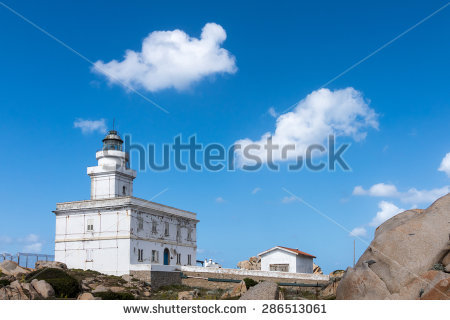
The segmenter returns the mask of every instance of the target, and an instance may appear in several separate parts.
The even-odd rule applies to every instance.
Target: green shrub
[[[94,293],[95,298],[96,297],[100,297],[103,300],[133,300],[135,299],[133,295],[131,293],[125,292],[120,292],[116,293],[109,291],[105,292]]]
[[[10,284],[11,282],[10,280],[6,279],[0,279],[0,287],[6,286]]]
[[[439,263],[435,264],[434,264],[432,268],[434,270],[443,271],[444,269],[444,268],[443,264]]]
[[[257,285],[258,283],[258,282],[250,278],[244,278],[243,281],[244,281],[247,288],[248,289],[253,286]]]
[[[61,298],[76,298],[81,291],[81,287],[79,282],[73,277],[69,275],[64,271],[60,269],[52,268],[47,268],[32,272],[26,276],[25,281],[30,282],[34,279],[40,280],[44,280],[50,284],[53,288],[55,292],[55,296]]]

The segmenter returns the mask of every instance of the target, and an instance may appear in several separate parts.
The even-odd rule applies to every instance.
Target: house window
[[[192,239],[192,229],[188,229],[187,238],[188,241],[191,241]]]
[[[165,222],[165,236],[169,236],[169,222]]]
[[[176,256],[176,264],[180,265],[181,263],[181,253],[177,253]]]
[[[152,262],[158,263],[159,259],[159,252],[156,250],[152,250]]]
[[[157,223],[156,221],[152,221],[152,233],[155,234],[157,233]]]
[[[191,260],[191,256],[192,255],[188,254],[188,265],[192,265]]]
[[[94,231],[94,220],[92,219],[88,219],[87,222],[87,231]]]
[[[143,230],[143,224],[144,226],[143,218],[138,218],[138,231]]]
[[[138,249],[138,261],[141,262],[143,261],[143,249]]]
[[[122,191],[123,195],[126,195],[126,186],[123,186]]]
[[[270,264],[270,271],[274,271],[289,272],[289,264]]]

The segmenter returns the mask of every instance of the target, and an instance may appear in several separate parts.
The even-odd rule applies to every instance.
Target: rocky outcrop
[[[321,266],[319,266],[314,263],[313,264],[313,273],[316,274],[323,274],[323,272],[321,268],[319,267]]]
[[[344,270],[335,270],[329,274],[329,279],[330,279],[327,285],[323,287],[321,291],[320,292],[319,297],[322,299],[334,299],[336,298],[336,294],[337,288],[345,272]]]
[[[20,282],[16,280],[7,285],[0,288],[0,300],[32,300],[45,299],[54,297],[54,290],[49,284],[44,281],[37,281],[29,283],[27,282]]]
[[[241,296],[240,300],[279,300],[279,289],[278,285],[274,282],[270,281],[264,281],[252,287],[245,293]]]
[[[193,289],[195,290],[187,291],[183,291],[178,293],[178,300],[192,300],[197,298],[198,296],[199,290],[197,289]]]
[[[54,268],[58,269],[67,270],[67,265],[61,262],[53,261],[37,261],[35,264],[35,269],[50,268]]]
[[[6,260],[0,263],[0,272],[4,274],[10,276],[18,277],[19,275],[26,274],[30,273],[30,270],[23,268],[16,263],[17,262],[11,261]]]
[[[229,299],[242,296],[244,294],[247,292],[247,288],[245,282],[246,281],[242,281],[238,284],[230,291],[225,292],[222,296],[221,299]]]
[[[31,282],[31,283],[38,293],[45,299],[53,297],[55,294],[55,292],[52,286],[44,280],[40,280],[34,279]]]
[[[237,267],[237,268],[245,270],[261,270],[261,261],[260,257],[250,257],[249,260],[242,261],[238,262]]]
[[[450,247],[449,235],[450,211],[450,193],[434,202],[427,210],[409,210],[399,214],[388,220],[377,228],[374,239],[363,254],[354,268],[348,268],[337,289],[337,299],[418,299],[424,296],[426,292],[430,292],[428,296],[435,296],[433,288],[439,289],[446,286],[445,279],[449,279],[450,275],[439,270],[432,270],[436,265],[441,266],[447,261]],[[445,292],[441,293],[446,299],[450,298]]]

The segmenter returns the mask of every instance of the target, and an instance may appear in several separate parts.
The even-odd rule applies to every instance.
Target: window
[[[141,262],[143,261],[143,249],[138,249],[138,261]]]
[[[188,265],[192,265],[191,256],[192,255],[188,254]]]
[[[190,241],[192,240],[192,230],[190,227],[188,230],[187,236],[187,240]]]
[[[138,218],[138,228],[137,226],[138,231],[143,230],[143,226],[144,224],[142,216],[141,218]]]
[[[88,219],[87,222],[87,231],[94,231],[94,220],[92,219]]]
[[[123,195],[126,195],[126,186],[123,186],[122,191]]]
[[[156,250],[152,250],[152,262],[158,263],[159,259],[159,252]]]
[[[86,262],[92,262],[93,260],[92,249],[87,249],[86,252]]]
[[[176,256],[176,264],[180,265],[181,263],[181,253],[177,253]]]
[[[288,272],[289,270],[289,264],[270,264],[270,271],[275,271]]]
[[[176,240],[178,243],[181,239],[181,230],[179,226],[177,227]]]
[[[165,236],[169,236],[169,222],[165,222]]]
[[[157,223],[156,221],[152,221],[152,233],[155,234],[157,233]]]

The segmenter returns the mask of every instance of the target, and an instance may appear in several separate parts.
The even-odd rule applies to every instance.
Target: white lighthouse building
[[[123,142],[117,132],[112,129],[103,140],[103,148],[95,154],[99,165],[87,168],[87,172],[91,179],[91,200],[58,203],[54,212],[56,216],[55,260],[66,263],[69,268],[92,269],[106,274],[119,275],[128,274],[135,270],[146,271],[158,266],[167,265],[175,266],[196,265],[196,225],[198,221],[195,213],[174,208],[142,199],[133,197],[133,181],[136,176],[136,171],[129,168],[129,154],[122,149]]]

